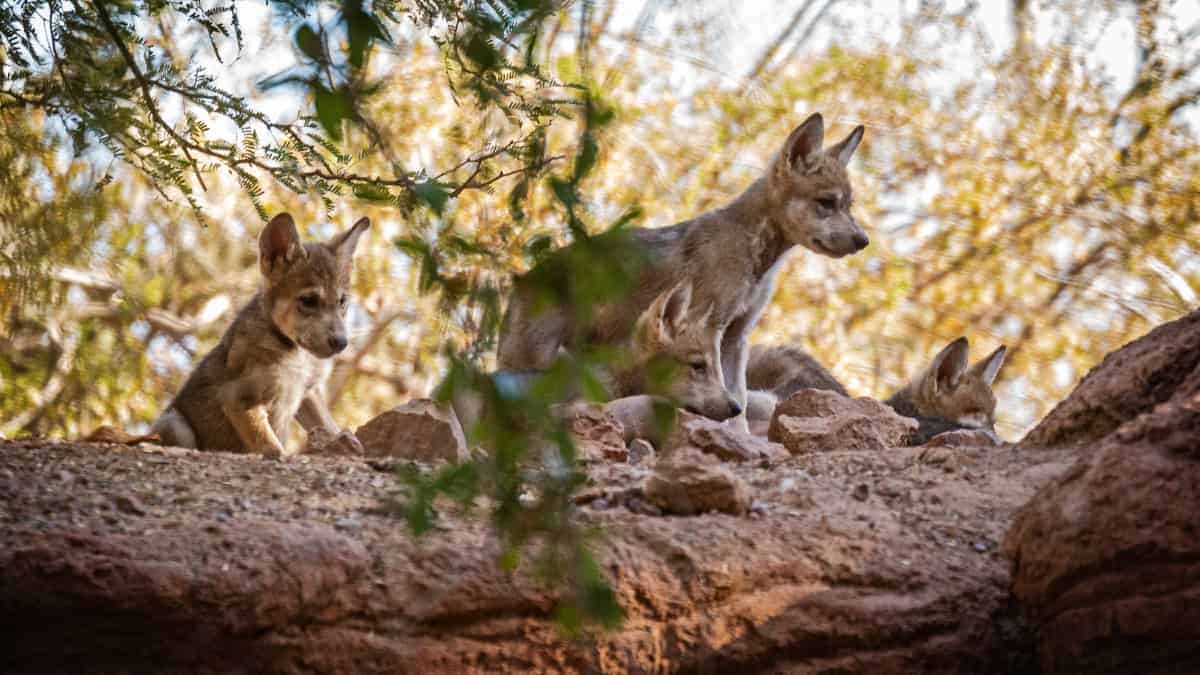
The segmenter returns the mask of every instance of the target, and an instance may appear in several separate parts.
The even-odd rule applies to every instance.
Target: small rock
[[[599,406],[590,404],[576,404],[568,407],[565,412],[569,431],[575,440],[580,457],[593,461],[609,461],[624,462],[628,460],[628,451],[624,438],[625,431],[620,421]]]
[[[646,498],[665,512],[680,515],[693,515],[716,511],[736,515],[747,513],[751,502],[748,485],[712,456],[704,453],[698,449],[685,447],[658,461],[644,488]]]
[[[663,511],[657,506],[636,495],[629,495],[624,502],[626,507],[630,512],[638,514],[657,517],[662,515]]]
[[[120,495],[114,498],[114,505],[121,512],[132,515],[143,516],[146,512],[144,508],[136,498],[126,495]]]
[[[917,421],[897,414],[887,405],[866,397],[849,398],[828,390],[802,389],[777,405],[768,433],[768,438],[782,444],[793,454],[834,450],[878,450],[903,445],[904,441],[918,426]]]
[[[870,489],[868,485],[864,483],[860,483],[852,490],[852,497],[859,501],[866,501],[868,498],[870,493]]]
[[[944,432],[935,436],[925,443],[925,447],[977,447],[981,446],[990,447],[998,444],[998,439],[994,433],[979,429],[960,429]]]
[[[983,542],[975,542],[973,545],[974,550],[980,553],[984,553],[988,551],[988,546]]]
[[[759,462],[776,463],[789,457],[787,450],[781,445],[739,430],[729,424],[715,421],[686,411],[679,411],[674,429],[663,444],[663,455],[670,454],[680,448],[694,448],[723,460],[738,462]]]
[[[403,405],[380,414],[356,430],[355,434],[362,445],[366,455],[374,457],[395,457],[427,462],[459,462],[468,460],[470,456],[462,430],[454,414],[441,409],[434,401],[427,399],[415,399]]]
[[[647,440],[643,438],[637,438],[630,441],[627,447],[628,451],[628,463],[636,465],[648,464],[656,460],[656,452],[652,444]]]
[[[362,524],[358,519],[346,517],[348,518],[341,518],[335,522],[335,528],[344,531],[355,531],[362,528]]]

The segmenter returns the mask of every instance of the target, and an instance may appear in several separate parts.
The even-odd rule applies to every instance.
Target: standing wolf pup
[[[709,355],[736,404],[738,424],[744,429],[747,395],[745,375],[751,331],[773,294],[775,279],[782,256],[798,245],[835,259],[866,248],[869,239],[850,214],[852,195],[846,168],[863,135],[863,126],[856,127],[843,141],[823,151],[824,127],[821,114],[814,114],[792,132],[766,172],[729,205],[675,225],[658,229],[637,228],[627,231],[632,243],[648,255],[649,261],[640,274],[637,288],[624,301],[596,308],[592,324],[580,330],[570,324],[575,313],[563,305],[542,308],[540,294],[528,275],[516,280],[500,334],[498,360],[500,368],[511,370],[545,370],[562,347],[575,347],[567,342],[574,335],[599,344],[618,344],[627,339],[637,318],[657,296],[686,278],[692,285],[691,306],[708,308],[704,328]]]
[[[331,358],[349,344],[344,320],[357,241],[369,226],[368,218],[359,219],[350,229],[327,242],[302,243],[291,215],[284,213],[273,217],[259,237],[262,289],[243,308],[215,348],[202,359],[165,412],[152,427],[166,445],[260,453],[272,457],[284,456],[290,422],[295,416],[310,434],[340,434],[320,392],[332,366]],[[352,435],[343,431],[343,441],[358,446]]]

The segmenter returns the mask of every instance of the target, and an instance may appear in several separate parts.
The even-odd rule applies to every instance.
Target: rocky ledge
[[[310,455],[281,462],[142,445],[0,442],[0,672],[492,672],[496,671],[897,673],[1180,672],[1199,669],[1200,531],[1200,368],[1181,375],[1124,378],[1114,369],[1157,372],[1146,360],[1192,335],[1162,328],[1113,355],[1084,381],[1087,400],[1069,399],[1030,438],[1054,440],[996,447],[971,445],[969,439],[914,448],[879,447],[856,420],[855,436],[873,440],[856,449],[829,447],[838,434],[814,412],[793,416],[784,446],[742,439],[738,448],[723,448],[725,433],[695,422],[660,452],[619,452],[618,431],[602,419],[575,426],[605,435],[588,464],[590,481],[578,497],[578,518],[603,527],[602,564],[628,616],[620,629],[571,641],[560,636],[552,616],[553,598],[524,574],[499,571],[496,544],[485,524],[444,507],[437,530],[418,541],[381,504],[395,484],[389,458]],[[1128,414],[1101,432],[1084,422]],[[812,419],[820,434],[799,428]]]

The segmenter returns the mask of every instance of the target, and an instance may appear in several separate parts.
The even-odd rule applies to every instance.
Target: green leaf
[[[323,51],[321,41],[318,35],[308,24],[303,24],[296,32],[294,39],[296,47],[306,56],[314,61],[323,61]]]
[[[501,60],[500,55],[485,35],[480,32],[475,32],[468,41],[464,49],[467,57],[485,71],[494,69]]]
[[[317,116],[324,130],[334,139],[340,141],[342,137],[342,122],[353,115],[353,106],[348,94],[340,92],[331,92],[318,82],[314,82],[312,86]]]
[[[423,202],[427,205],[438,215],[442,214],[449,199],[449,193],[444,186],[434,181],[430,180],[417,184],[413,186],[413,191],[419,200]]]

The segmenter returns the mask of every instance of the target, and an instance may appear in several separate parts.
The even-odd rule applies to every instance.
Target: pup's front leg
[[[727,328],[722,338],[721,353],[722,373],[726,387],[733,398],[741,409],[740,413],[729,421],[733,428],[748,433],[749,427],[747,419],[748,399],[746,372],[749,356],[749,338],[744,322],[737,322]]]
[[[313,386],[305,395],[296,414],[296,418],[308,435],[303,453],[307,453],[319,447],[324,448],[334,444],[338,445],[338,454],[365,454],[364,448],[353,432],[341,429],[333,418],[318,388]]]
[[[257,404],[248,408],[236,401],[227,401],[222,404],[223,411],[234,428],[247,451],[260,453],[266,457],[277,458],[284,456],[286,451],[270,424],[269,414],[265,405]]]

